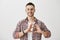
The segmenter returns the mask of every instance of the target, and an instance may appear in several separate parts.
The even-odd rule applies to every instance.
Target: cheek
[[[35,12],[35,9],[33,9],[32,12]]]
[[[33,9],[32,12],[35,12]]]

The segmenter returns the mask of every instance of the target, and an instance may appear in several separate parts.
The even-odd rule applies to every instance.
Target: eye
[[[29,10],[28,8],[27,10]]]

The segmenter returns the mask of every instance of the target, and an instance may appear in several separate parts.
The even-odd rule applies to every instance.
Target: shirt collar
[[[36,19],[34,20],[36,24],[37,22],[38,21],[36,17],[33,17]],[[26,20],[27,23],[28,21],[28,17],[27,16],[25,20]]]

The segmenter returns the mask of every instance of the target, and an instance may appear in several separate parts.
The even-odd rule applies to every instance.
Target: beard
[[[34,13],[28,13],[26,14],[30,17],[34,16]]]

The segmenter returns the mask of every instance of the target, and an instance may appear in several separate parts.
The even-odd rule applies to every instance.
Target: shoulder
[[[39,24],[43,24],[45,23],[41,20],[37,19],[37,21]]]
[[[45,26],[47,25],[41,20],[37,19],[38,21],[36,22],[40,25]]]
[[[26,22],[26,20],[24,19],[20,20],[19,19],[18,23],[21,24]]]

